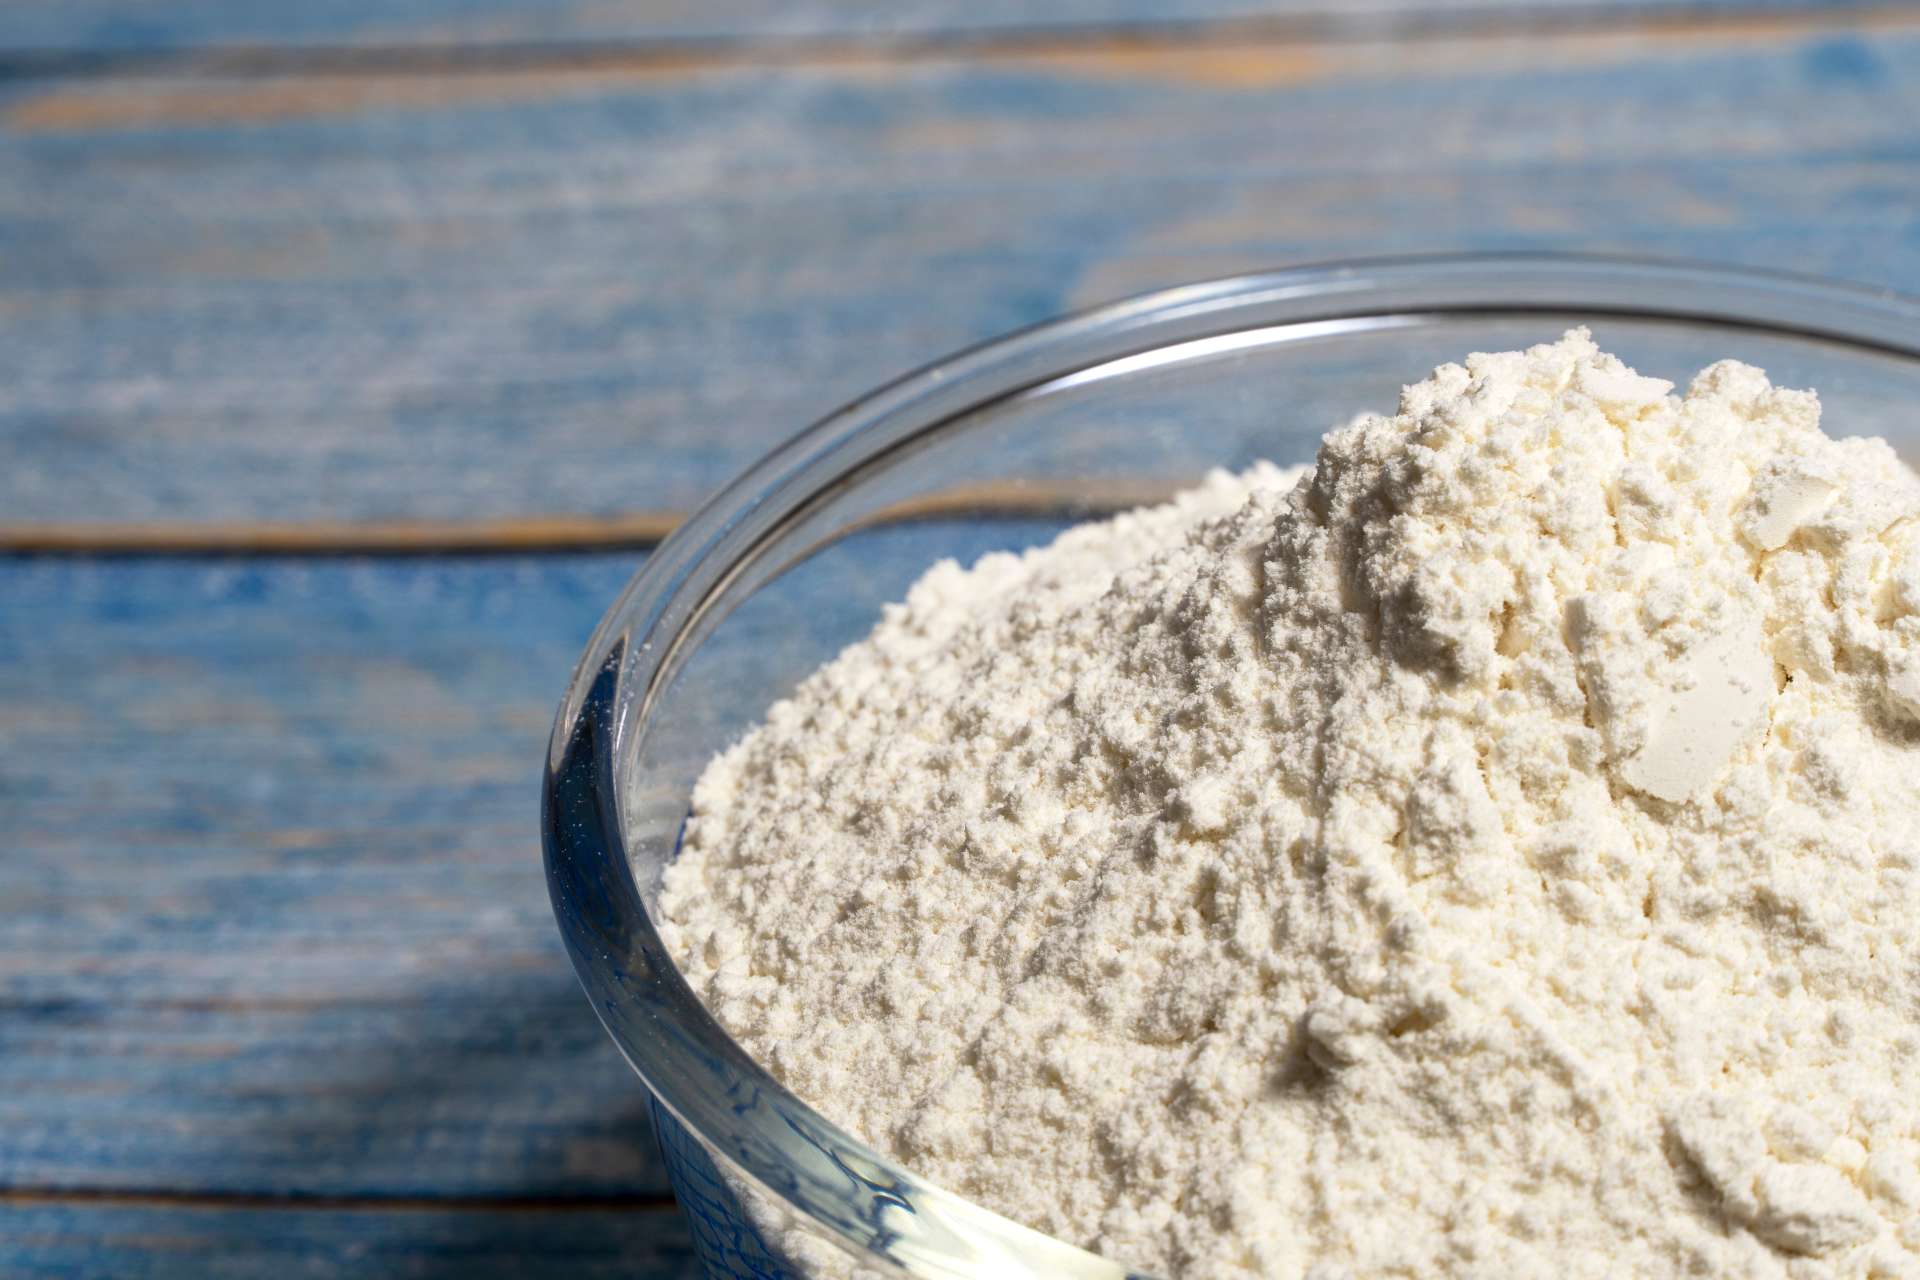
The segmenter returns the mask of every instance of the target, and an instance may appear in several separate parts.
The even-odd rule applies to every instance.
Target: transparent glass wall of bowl
[[[1175,492],[1212,467],[1309,461],[1321,433],[1365,410],[1391,410],[1401,385],[1466,352],[1524,347],[1588,321],[1598,341],[1647,373],[1683,382],[1709,361],[1732,355],[1767,368],[1778,384],[1819,387],[1831,432],[1888,435],[1910,460],[1920,460],[1920,305],[1812,283],[1689,269],[1532,259],[1411,264],[1294,273],[1194,287],[1080,317],[967,354],[877,394],[791,443],[710,504],[652,558],[595,637],[569,695],[551,756],[547,820],[549,878],[563,934],[601,1018],[658,1099],[663,1147],[712,1276],[821,1274],[768,1238],[740,1201],[741,1186],[765,1189],[806,1236],[858,1250],[876,1275],[1123,1280],[1125,1268],[1001,1220],[888,1164],[783,1090],[713,1023],[661,949],[648,918],[702,766],[815,668],[862,635],[932,562],[1040,545],[1077,520]]]
[[[680,1210],[687,1221],[697,1254],[709,1280],[821,1280],[820,1273],[838,1271],[849,1275],[855,1268],[855,1258],[824,1232],[811,1231],[791,1213],[785,1223],[768,1223],[770,1197],[761,1197],[758,1213],[748,1210],[751,1187],[736,1170],[722,1171],[714,1156],[656,1101],[651,1109],[659,1144]],[[899,1276],[905,1273],[877,1259],[865,1268],[878,1276]],[[793,1247],[796,1233],[809,1235],[813,1250]],[[793,1256],[804,1251],[816,1255],[812,1259]]]

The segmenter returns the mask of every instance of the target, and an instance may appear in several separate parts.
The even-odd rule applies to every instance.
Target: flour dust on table
[[[1600,352],[1583,329],[1525,352],[1474,355],[1404,390],[1397,415],[1366,417],[1327,436],[1311,469],[1220,474],[1168,505],[1069,531],[1048,548],[933,568],[871,634],[815,674],[706,771],[660,905],[670,946],[724,1026],[796,1093],[908,1167],[1003,1214],[1146,1271],[1173,1276],[1920,1276],[1920,482],[1880,440],[1828,438],[1814,397],[1731,361],[1701,371],[1684,395]]]

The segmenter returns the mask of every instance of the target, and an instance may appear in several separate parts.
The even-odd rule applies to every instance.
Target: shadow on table
[[[559,956],[552,973],[476,974],[471,982],[432,991],[402,1006],[332,1007],[311,1012],[307,1035],[329,1038],[303,1074],[310,1089],[268,1114],[255,1138],[264,1157],[281,1159],[286,1192],[323,1196],[339,1215],[374,1227],[353,1243],[353,1263],[338,1274],[400,1276],[429,1280],[564,1276],[571,1280],[677,1280],[698,1275],[687,1230],[673,1202],[650,1122],[644,1088],[608,1040]]]

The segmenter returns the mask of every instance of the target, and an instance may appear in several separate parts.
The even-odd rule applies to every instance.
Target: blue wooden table
[[[898,0],[326,1],[299,5],[240,0],[12,0],[0,10],[0,1020],[0,1275],[11,1277],[688,1276],[691,1261],[633,1081],[576,991],[547,915],[533,818],[544,734],[571,661],[603,607],[678,513],[771,443],[851,393],[965,342],[1133,290],[1259,266],[1387,251],[1521,247],[1627,251],[1765,264],[1920,290],[1920,6],[1898,4],[1253,0]]]

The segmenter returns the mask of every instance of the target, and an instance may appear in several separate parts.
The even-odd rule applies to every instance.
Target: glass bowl
[[[1602,345],[1646,373],[1685,382],[1701,366],[1728,355],[1765,367],[1777,383],[1818,388],[1832,434],[1885,434],[1910,461],[1920,455],[1920,299],[1800,278],[1648,261],[1506,255],[1376,261],[1278,271],[1168,289],[1045,324],[937,362],[855,402],[782,445],[699,510],[649,557],[592,637],[561,707],[550,749],[543,804],[546,865],[553,906],[574,966],[602,1021],[649,1090],[669,1172],[710,1276],[860,1275],[1120,1280],[1126,1267],[1015,1224],[929,1184],[852,1138],[760,1069],[710,1016],[666,955],[649,915],[701,768],[812,669],[861,636],[932,562],[1043,543],[1074,522],[1166,496],[1216,466],[1309,461],[1323,432],[1364,410],[1391,410],[1400,386],[1472,351],[1522,348],[1585,322]]]

